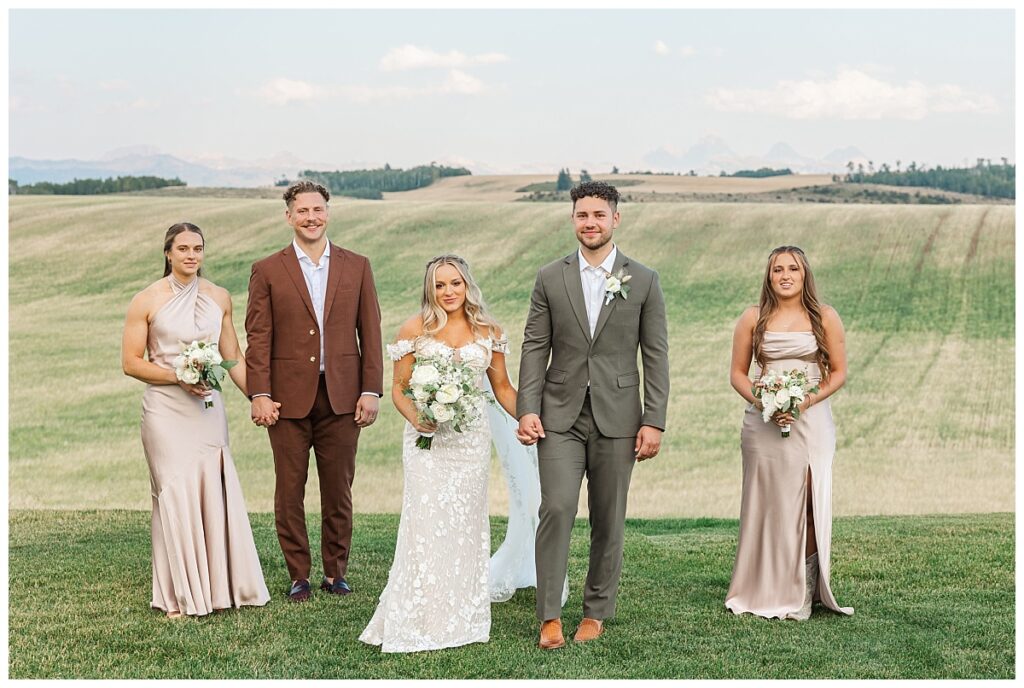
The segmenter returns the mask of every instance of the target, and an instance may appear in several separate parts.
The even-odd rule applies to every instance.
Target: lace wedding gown
[[[487,501],[491,435],[487,413],[482,407],[478,419],[459,434],[443,423],[434,435],[431,450],[416,448],[417,431],[406,422],[403,437],[403,502],[393,563],[377,609],[359,640],[381,646],[382,652],[415,652],[488,641],[491,621],[489,585],[490,530]],[[481,386],[493,351],[507,352],[507,342],[483,338],[456,349],[430,337],[419,337],[415,343],[403,339],[387,348],[392,361],[413,352],[418,356],[454,356],[478,372],[477,384]]]

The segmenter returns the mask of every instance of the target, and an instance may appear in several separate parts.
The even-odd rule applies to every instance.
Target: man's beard
[[[594,244],[588,243],[586,238],[580,238],[580,243],[582,244],[590,250],[596,250],[601,248],[612,240],[611,233],[599,235],[597,239],[598,243]]]

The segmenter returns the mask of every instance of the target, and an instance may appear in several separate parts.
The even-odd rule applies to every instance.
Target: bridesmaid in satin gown
[[[733,573],[725,604],[734,614],[750,613],[768,618],[807,620],[814,600],[836,612],[851,616],[853,608],[839,606],[830,588],[831,498],[831,468],[835,446],[835,431],[828,398],[844,385],[847,373],[844,329],[836,310],[818,302],[814,279],[803,251],[796,246],[781,246],[770,253],[758,307],[747,308],[737,324],[734,335],[731,370],[731,385],[748,402],[741,433],[743,478],[739,538]],[[762,421],[760,401],[753,396],[748,375],[753,358],[756,378],[765,370],[804,369],[812,382],[818,382],[821,391],[807,396],[796,419],[789,413],[775,415],[768,424]],[[789,438],[781,438],[781,426],[792,425]]]
[[[177,380],[172,363],[181,350],[181,342],[204,340],[217,343],[224,360],[240,360],[229,372],[234,383],[245,393],[245,369],[231,317],[231,303],[229,293],[200,276],[205,241],[200,229],[187,222],[169,227],[165,237],[165,276],[134,296],[127,315],[122,346],[123,372],[148,384],[143,397],[142,439],[151,477],[152,515],[152,606],[173,618],[183,615],[202,616],[221,609],[247,605],[264,606],[269,600],[238,479],[229,448],[224,404],[219,392]],[[205,408],[205,399],[213,399],[213,408]]]

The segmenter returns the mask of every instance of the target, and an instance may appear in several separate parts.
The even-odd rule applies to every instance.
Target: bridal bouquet
[[[763,408],[762,415],[763,420],[766,424],[776,412],[790,413],[794,419],[798,418],[800,413],[798,406],[805,400],[807,394],[819,392],[819,386],[810,382],[805,372],[796,369],[788,371],[766,371],[753,385],[752,392],[755,397],[761,400]],[[790,425],[781,426],[781,436],[787,439],[790,435]]]
[[[460,432],[480,416],[480,399],[493,403],[492,395],[476,386],[475,381],[478,373],[465,364],[443,356],[419,357],[414,363],[409,387],[402,391],[404,395],[412,399],[418,411],[420,422],[427,421],[438,425],[449,423],[454,432]],[[416,441],[416,446],[421,449],[430,450],[434,433],[420,435]]]
[[[216,345],[208,342],[193,340],[188,346],[182,342],[182,352],[174,359],[174,368],[177,379],[188,384],[194,384],[203,383],[210,388],[220,391],[222,382],[228,370],[236,365],[238,361],[229,361],[223,360]],[[204,401],[204,408],[213,408],[213,401],[207,397]]]

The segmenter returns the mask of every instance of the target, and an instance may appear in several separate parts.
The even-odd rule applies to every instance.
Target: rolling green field
[[[732,326],[744,307],[755,302],[768,251],[781,243],[800,244],[811,260],[823,299],[837,308],[847,327],[850,379],[833,400],[839,442],[833,470],[835,515],[1013,511],[1014,214],[1011,206],[940,207],[860,205],[650,204],[624,205],[616,242],[628,256],[659,270],[668,308],[672,374],[669,426],[662,454],[634,471],[630,517],[734,517],[738,514],[740,478],[739,431],[743,403],[727,383]],[[10,506],[17,509],[149,509],[149,482],[139,434],[142,383],[121,375],[119,347],[124,314],[131,296],[161,275],[161,242],[166,226],[183,219],[197,223],[208,234],[206,273],[234,296],[235,324],[241,333],[250,264],[291,241],[280,200],[104,196],[100,197],[10,197]],[[371,258],[380,295],[386,341],[417,308],[424,263],[442,250],[458,252],[469,260],[491,306],[511,336],[513,380],[530,291],[537,268],[576,249],[566,206],[528,203],[342,202],[333,204],[330,238]],[[398,512],[401,503],[400,416],[385,402],[379,423],[362,434],[354,494],[359,512]],[[273,468],[267,435],[248,421],[248,402],[234,390],[227,399],[233,451],[250,512],[272,511]],[[493,514],[505,513],[505,492],[496,470],[491,489]],[[317,509],[317,490],[311,485],[309,507]]]
[[[839,602],[856,610],[850,618],[819,608],[803,623],[734,616],[723,607],[737,538],[737,521],[712,519],[628,520],[618,610],[601,640],[549,652],[537,649],[533,590],[521,590],[508,602],[493,605],[490,642],[425,653],[385,654],[356,640],[372,614],[394,551],[397,515],[357,514],[350,577],[355,593],[342,599],[320,593],[299,606],[283,599],[287,581],[270,514],[252,515],[255,540],[272,598],[268,605],[173,621],[149,607],[150,577],[148,512],[102,511],[13,511],[10,522],[10,677],[63,679],[372,678],[608,679],[623,678],[844,678],[1014,678],[1014,543],[1012,514],[837,518],[834,531],[832,587]],[[577,523],[569,560],[570,594],[563,618],[570,634],[581,618],[581,589],[587,563],[587,528],[582,520]],[[492,519],[492,540],[503,536],[504,521]],[[309,518],[310,533],[316,533],[316,517]]]

